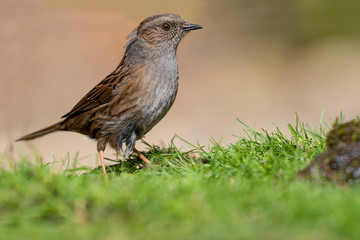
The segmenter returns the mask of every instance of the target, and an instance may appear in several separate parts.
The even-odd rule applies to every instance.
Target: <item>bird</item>
[[[173,104],[177,94],[179,77],[176,53],[180,42],[186,34],[193,30],[202,29],[203,26],[189,23],[178,14],[168,13],[150,16],[145,19],[129,34],[124,55],[117,67],[92,89],[66,114],[62,116],[62,120],[41,130],[31,133],[20,138],[15,141],[27,141],[58,131],[70,131],[80,133],[97,142],[97,150],[99,154],[103,173],[106,174],[104,159],[104,151],[107,145],[114,149],[118,153],[123,152],[125,160],[133,152],[137,154],[146,166],[151,162],[135,148],[135,142],[145,136],[166,114]]]

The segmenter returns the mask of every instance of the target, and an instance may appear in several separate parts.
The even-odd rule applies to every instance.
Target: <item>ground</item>
[[[299,121],[295,124],[288,126],[293,135],[288,139],[279,130],[273,133],[257,131],[244,125],[245,130],[244,137],[239,136],[237,143],[223,147],[214,141],[209,150],[189,143],[193,151],[184,153],[171,143],[168,148],[150,146],[145,154],[153,162],[147,169],[136,169],[139,160],[134,156],[127,162],[108,168],[109,173],[107,177],[103,175],[100,168],[92,170],[81,166],[81,160],[74,163],[69,159],[63,162],[64,170],[60,170],[53,164],[42,164],[39,156],[32,157],[38,161],[30,163],[31,156],[25,156],[8,170],[0,168],[0,217],[0,239],[65,239],[264,239],[357,239],[360,235],[358,224],[360,191],[356,184],[340,185],[319,179],[315,181],[304,180],[298,176],[298,171],[306,167],[317,155],[326,149],[324,133],[324,129],[311,130]]]

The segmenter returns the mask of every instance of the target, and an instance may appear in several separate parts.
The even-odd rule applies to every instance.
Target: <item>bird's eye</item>
[[[162,29],[166,31],[169,31],[171,27],[170,24],[166,23],[165,22],[162,26]]]

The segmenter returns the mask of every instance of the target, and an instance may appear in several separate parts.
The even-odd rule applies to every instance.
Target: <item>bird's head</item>
[[[151,16],[142,21],[139,25],[129,36],[130,40],[132,39],[139,38],[143,40],[147,44],[153,47],[160,46],[158,45],[164,46],[163,45],[176,48],[180,41],[189,31],[193,30],[202,29],[203,27],[199,25],[189,23],[184,19],[180,16],[176,14],[162,14],[158,15]]]

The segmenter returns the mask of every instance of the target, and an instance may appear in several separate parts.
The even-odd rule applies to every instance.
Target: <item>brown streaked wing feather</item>
[[[132,111],[135,114],[134,110],[137,106],[138,100],[144,97],[141,93],[141,86],[147,81],[144,81],[147,70],[146,66],[142,65],[134,65],[129,73],[127,77],[125,77],[121,83],[116,86],[116,89],[114,89],[114,93],[113,106],[110,108],[109,113],[114,116],[122,115],[126,112]]]
[[[75,116],[79,114],[87,111],[104,104],[110,101],[113,97],[113,91],[115,87],[126,75],[123,71],[117,72],[120,66],[114,71],[110,74],[102,81],[97,85],[78,102],[72,109],[69,113],[65,114],[62,118],[67,118]]]

